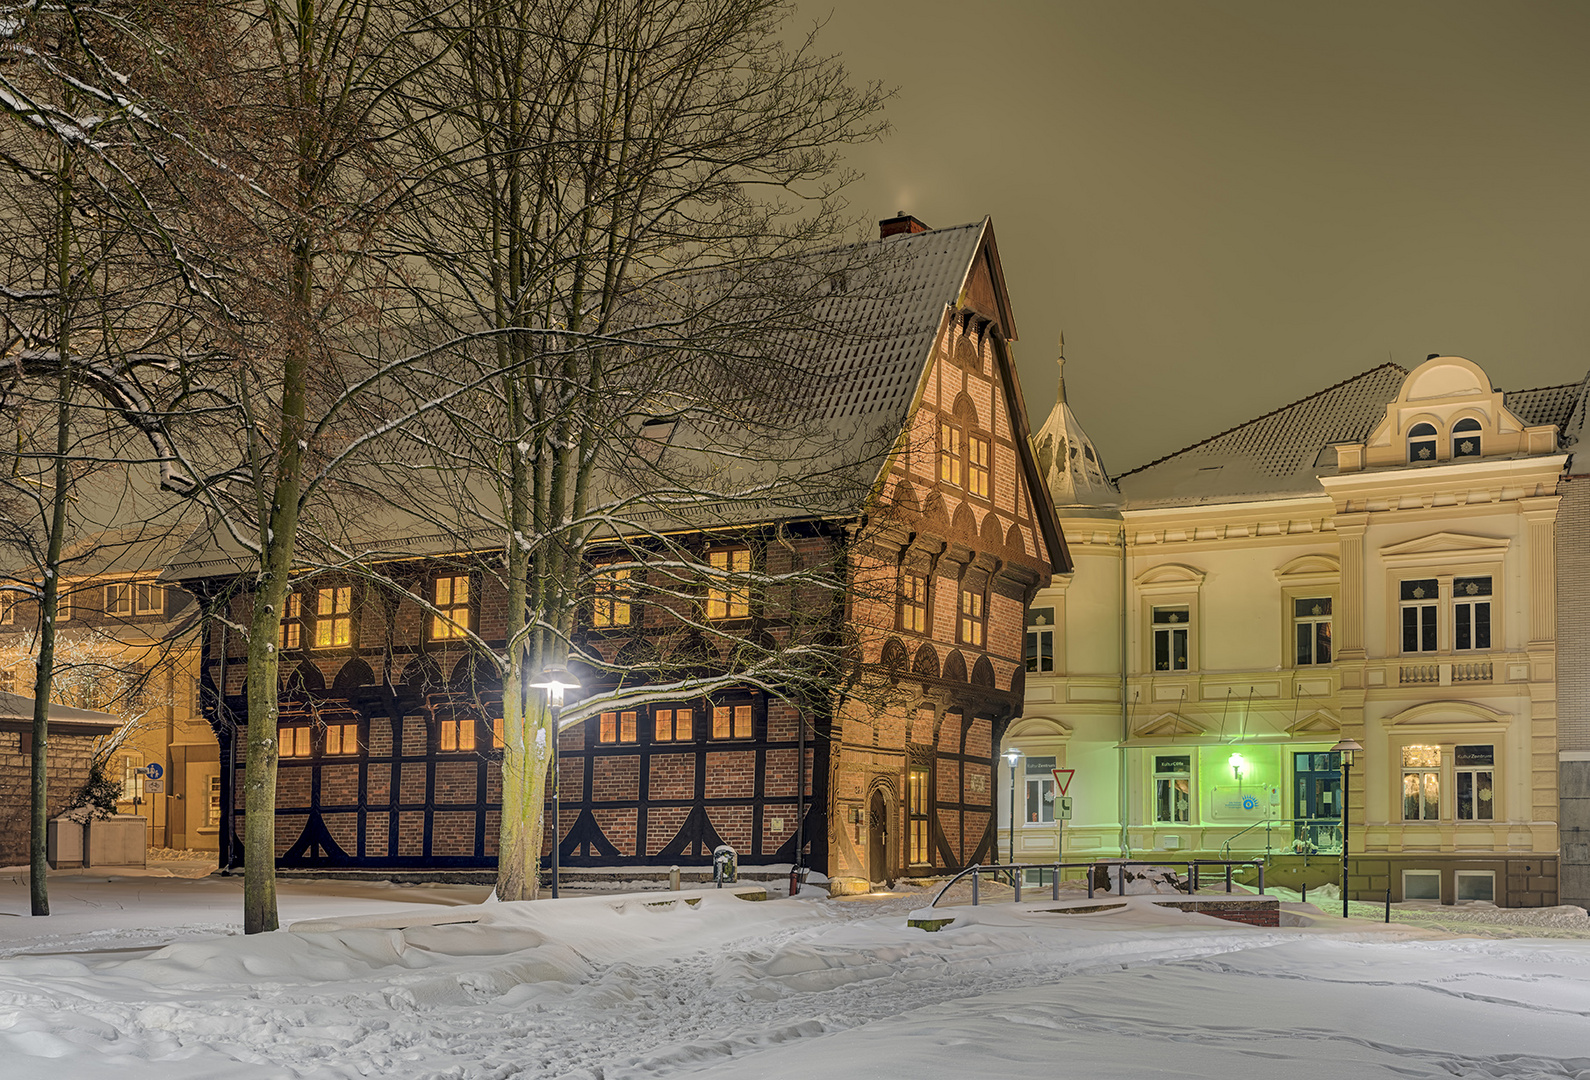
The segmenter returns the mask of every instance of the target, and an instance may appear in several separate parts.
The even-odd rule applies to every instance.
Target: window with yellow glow
[[[637,713],[633,711],[604,712],[599,715],[598,741],[605,744],[626,743],[633,743],[637,741],[638,734],[637,723]]]
[[[717,549],[709,553],[709,564],[716,573],[708,589],[707,600],[707,618],[712,619],[749,618],[751,593],[749,584],[736,584],[723,580],[722,575],[747,574],[751,568],[751,554],[748,548]]]
[[[962,434],[959,427],[946,421],[940,423],[939,478],[941,482],[954,487],[961,487],[962,450],[961,445]]]
[[[287,594],[284,604],[284,616],[279,626],[278,647],[284,649],[297,649],[301,647],[302,625],[301,627],[302,596],[295,592]]]
[[[988,499],[990,491],[990,444],[987,438],[973,434],[968,441],[968,453],[967,490],[971,495]]]
[[[1440,819],[1441,753],[1439,746],[1423,745],[1410,745],[1402,748],[1402,768],[1403,820],[1410,821]]]
[[[960,641],[965,644],[981,647],[984,643],[985,631],[985,596],[981,590],[964,588],[961,593]]]
[[[442,576],[435,580],[433,602],[438,611],[431,617],[431,638],[435,640],[458,639],[466,636],[470,625],[470,585],[468,576]]]
[[[693,740],[693,709],[655,709],[654,716],[654,742],[680,742]]]
[[[631,605],[632,597],[629,586],[631,567],[606,567],[598,566],[594,580],[593,625],[598,628],[630,626],[632,615]]]
[[[439,749],[443,752],[473,751],[476,746],[476,725],[474,719],[444,719],[439,722]]]
[[[325,755],[353,755],[359,752],[357,733],[358,729],[356,723],[335,723],[326,725]]]
[[[929,583],[926,576],[906,572],[901,574],[900,583],[900,629],[908,632],[919,633],[927,633]]]
[[[752,707],[748,704],[742,705],[718,705],[713,708],[712,739],[748,739],[752,737]]]
[[[329,648],[349,645],[351,641],[351,585],[319,589],[317,595],[317,616],[315,628],[315,648]]]

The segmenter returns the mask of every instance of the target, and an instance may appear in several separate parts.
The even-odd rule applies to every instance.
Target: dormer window
[[[1413,426],[1408,432],[1408,461],[1412,463],[1431,462],[1436,459],[1436,428],[1430,423],[1420,423]]]
[[[1481,424],[1477,419],[1465,418],[1458,421],[1452,429],[1452,455],[1453,459],[1467,457],[1480,457],[1482,453],[1481,446]]]

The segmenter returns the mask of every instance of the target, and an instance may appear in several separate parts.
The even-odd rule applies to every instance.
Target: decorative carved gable
[[[1286,730],[1287,735],[1295,736],[1330,735],[1340,734],[1341,725],[1339,717],[1326,710],[1317,710],[1290,725]]]
[[[1317,584],[1338,580],[1340,575],[1340,563],[1337,557],[1320,553],[1299,556],[1275,571],[1276,578],[1282,585],[1297,584]]]
[[[1135,584],[1140,587],[1144,586],[1182,584],[1194,587],[1200,586],[1206,575],[1203,572],[1182,564],[1167,563],[1151,567],[1135,579]]]
[[[1387,726],[1404,730],[1427,730],[1433,733],[1440,728],[1472,728],[1479,725],[1509,726],[1513,718],[1510,714],[1498,712],[1476,702],[1464,701],[1425,702],[1411,707],[1391,717],[1387,722]]]
[[[1393,564],[1443,560],[1452,557],[1499,559],[1504,555],[1511,541],[1504,537],[1490,537],[1449,532],[1439,532],[1381,548],[1380,556]]]
[[[1209,731],[1203,725],[1180,713],[1172,712],[1159,715],[1137,726],[1133,732],[1134,737],[1147,738],[1168,738],[1206,735]]]

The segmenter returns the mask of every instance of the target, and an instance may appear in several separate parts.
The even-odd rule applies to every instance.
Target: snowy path
[[[352,920],[326,931],[179,941],[145,956],[89,951],[60,955],[71,934],[0,961],[0,1078],[362,1077],[559,1078],[942,1076],[1567,1077],[1590,1080],[1590,941],[1433,939],[1429,932],[1324,921],[1315,928],[1260,930],[1140,906],[1091,916],[1055,916],[998,904],[960,911],[956,925],[933,935],[904,926],[923,897],[749,902],[709,893],[694,906],[655,895],[471,908],[403,905],[409,917],[480,918],[480,923],[384,929]],[[150,939],[132,926],[80,930],[77,947],[93,951]],[[202,916],[211,900],[197,882],[191,915]],[[0,943],[18,949],[16,924],[6,919]]]

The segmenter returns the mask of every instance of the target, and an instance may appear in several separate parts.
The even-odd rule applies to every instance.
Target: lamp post
[[[1016,832],[1015,828],[1017,795],[1016,772],[1017,763],[1023,755],[1019,749],[1012,747],[1005,754],[1011,770],[1010,816],[1010,842],[1009,861],[1012,867],[1015,863],[1015,848]]]
[[[558,752],[559,718],[565,690],[579,690],[580,683],[565,667],[552,666],[544,669],[530,686],[546,691],[551,717],[551,734],[550,738],[553,840],[551,852],[551,889],[553,898],[559,898],[560,844],[558,777]]]
[[[1359,743],[1349,738],[1344,738],[1331,748],[1331,752],[1340,753],[1342,778],[1341,819],[1342,862],[1340,885],[1342,904],[1342,918],[1349,918],[1348,895],[1348,800],[1350,788],[1350,769],[1353,762],[1353,754],[1364,749]]]

